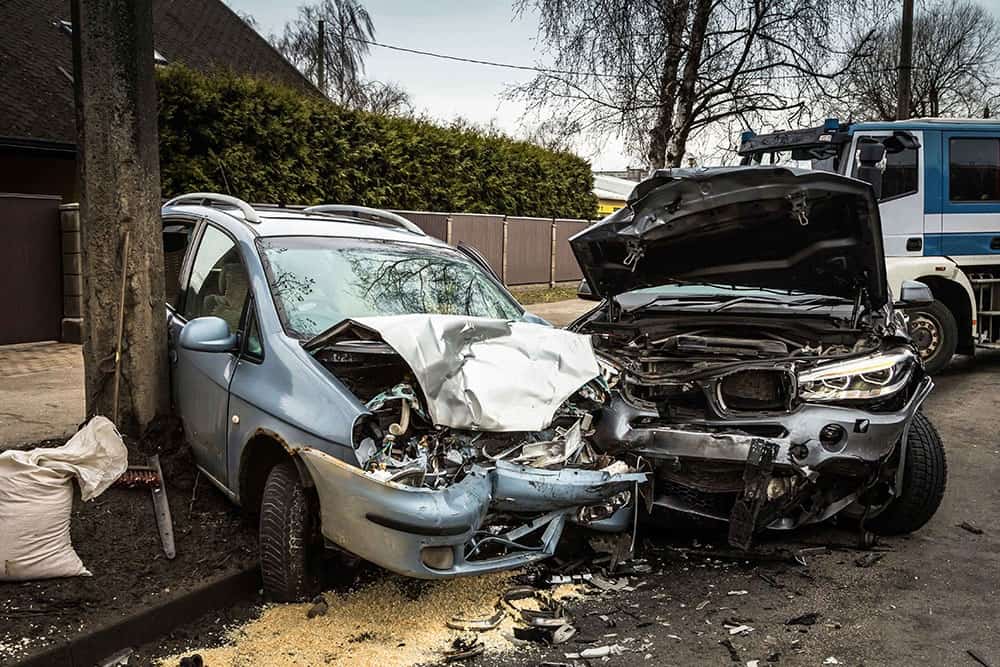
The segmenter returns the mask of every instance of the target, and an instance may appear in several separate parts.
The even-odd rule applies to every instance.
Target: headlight
[[[802,400],[819,402],[872,399],[889,396],[904,387],[912,375],[916,362],[914,354],[905,347],[890,352],[873,354],[860,358],[818,366],[798,374],[799,396]]]

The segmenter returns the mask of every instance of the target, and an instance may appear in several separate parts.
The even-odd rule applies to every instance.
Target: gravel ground
[[[949,486],[939,512],[927,527],[910,537],[884,539],[873,553],[854,549],[856,534],[847,526],[824,526],[764,540],[758,549],[780,557],[753,560],[725,557],[725,534],[711,528],[659,524],[644,529],[642,554],[652,571],[631,577],[632,591],[605,593],[591,590],[580,598],[566,600],[580,632],[569,643],[554,647],[504,644],[493,637],[486,642],[494,651],[467,663],[498,666],[569,662],[564,653],[617,643],[622,653],[590,664],[625,665],[746,665],[755,659],[760,665],[974,665],[969,649],[992,665],[1000,665],[1000,618],[995,601],[1000,590],[1000,400],[1000,354],[984,354],[975,359],[960,359],[941,375],[925,409],[944,437],[949,463]],[[199,620],[140,652],[143,663],[203,646],[230,644],[209,665],[245,664],[249,654],[260,664],[310,664],[298,635],[288,630],[299,617],[304,625],[306,605],[266,610],[247,608]],[[441,627],[431,638],[442,651],[456,634],[443,630],[449,611],[439,603],[453,594],[456,604],[480,588],[455,588],[455,582],[408,585],[404,579],[363,567],[360,583],[326,594],[350,598],[349,610],[384,609],[388,590],[409,590],[416,603],[401,606],[398,621],[391,631],[393,642],[410,636],[408,628]],[[357,647],[338,633],[342,617],[325,626],[330,646],[323,662],[350,663],[352,657],[379,655],[378,665],[411,664],[413,652],[394,653],[386,638],[363,633],[367,620],[351,619],[359,631],[352,636],[379,646]],[[272,631],[272,652],[248,643]],[[733,621],[753,628],[735,635],[725,626]],[[984,531],[979,536],[957,526],[967,520]],[[806,567],[787,557],[804,549]],[[867,554],[876,561],[864,568],[856,562]],[[255,653],[240,651],[253,645]]]

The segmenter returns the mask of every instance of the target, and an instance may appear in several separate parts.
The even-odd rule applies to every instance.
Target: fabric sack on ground
[[[95,416],[63,446],[22,451],[7,451],[0,454],[0,581],[21,580],[90,575],[71,545],[70,524],[73,501],[73,478],[79,485],[82,499],[86,501],[102,494],[127,468],[127,450],[113,423],[105,417]]]

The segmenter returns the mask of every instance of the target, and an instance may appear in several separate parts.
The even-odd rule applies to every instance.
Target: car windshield
[[[405,243],[324,237],[267,237],[257,241],[272,293],[285,330],[291,335],[304,339],[311,338],[347,318],[418,313],[461,315],[511,320],[521,318],[523,311],[503,288],[475,263],[453,249]]]

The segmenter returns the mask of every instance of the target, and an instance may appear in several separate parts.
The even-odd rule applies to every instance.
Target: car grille
[[[768,369],[747,369],[728,374],[719,380],[718,395],[724,407],[729,410],[744,411],[772,411],[788,409],[795,381],[788,371]]]

